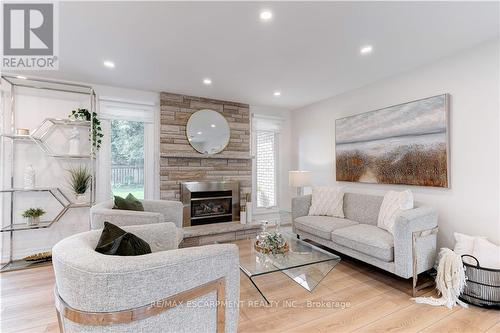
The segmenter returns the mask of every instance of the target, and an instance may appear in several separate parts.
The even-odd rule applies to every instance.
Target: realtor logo
[[[57,41],[56,3],[3,3],[3,36],[2,69],[23,70],[58,70]]]

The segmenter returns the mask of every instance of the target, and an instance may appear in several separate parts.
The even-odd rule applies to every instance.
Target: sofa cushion
[[[344,246],[384,261],[391,262],[394,260],[394,240],[392,235],[387,231],[372,225],[364,224],[359,224],[348,227],[333,230],[331,238],[333,242],[339,245]]]
[[[380,208],[383,200],[383,196],[368,195],[364,194],[350,193],[344,193],[343,208],[345,218],[361,223],[373,225],[377,226],[377,222]]]
[[[344,218],[340,218],[325,216],[303,216],[295,219],[295,227],[298,229],[314,235],[320,237],[330,240],[332,231],[340,228],[344,228],[350,226],[356,225],[358,223]]]

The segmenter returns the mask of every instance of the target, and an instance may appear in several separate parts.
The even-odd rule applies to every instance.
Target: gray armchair
[[[141,200],[144,207],[144,211],[133,211],[112,209],[114,205],[114,200],[108,200],[92,207],[90,211],[91,219],[91,229],[102,229],[105,221],[112,223],[118,226],[123,226],[149,224],[157,223],[170,222],[174,223],[178,228],[182,228],[183,212],[183,206],[181,202],[177,201],[155,200]]]
[[[153,253],[139,256],[113,256],[100,254],[94,250],[100,236],[100,230],[94,230],[74,235],[59,242],[53,249],[53,263],[56,281],[55,298],[61,332],[220,332],[237,332],[239,309],[239,259],[237,246],[230,244],[224,244],[178,249],[174,232],[176,228],[173,223],[160,223],[151,225],[128,226],[123,228],[147,241],[150,245]]]

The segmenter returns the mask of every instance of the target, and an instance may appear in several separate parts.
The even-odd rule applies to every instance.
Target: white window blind
[[[276,157],[277,137],[276,132],[256,130],[256,176],[257,198],[257,208],[264,208],[276,206],[277,187],[276,180],[276,163],[277,159]]]

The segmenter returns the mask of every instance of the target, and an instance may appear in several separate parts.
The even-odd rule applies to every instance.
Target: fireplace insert
[[[184,215],[183,226],[191,226],[208,224],[213,223],[237,221],[239,218],[239,184],[236,182],[187,182],[181,184],[181,198],[184,205]]]

